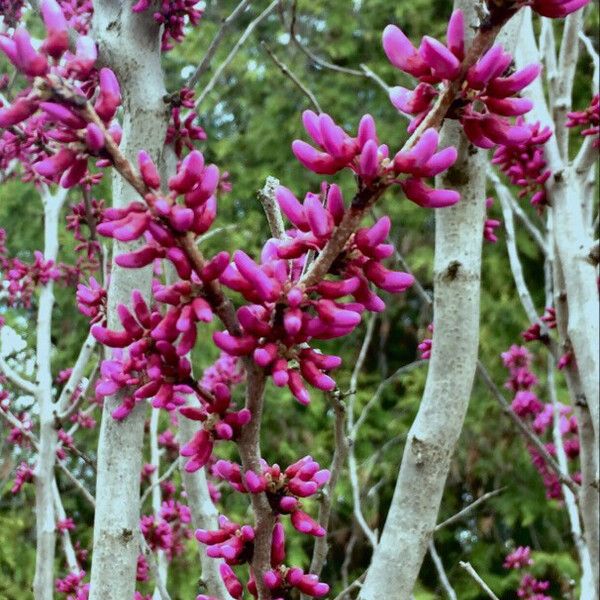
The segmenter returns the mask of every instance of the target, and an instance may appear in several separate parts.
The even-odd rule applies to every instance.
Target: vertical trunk
[[[425,390],[418,413],[409,433],[392,502],[380,542],[376,550],[363,587],[359,596],[360,600],[374,600],[382,597],[384,589],[389,600],[407,600],[410,596],[435,525],[451,459],[463,425],[475,373],[478,347],[482,224],[484,219],[485,155],[471,147],[463,136],[460,125],[454,121],[444,124],[441,146],[454,145],[459,149],[459,161],[438,181],[439,185],[456,189],[461,193],[461,200],[456,206],[436,211],[434,323],[433,348]]]
[[[204,468],[192,473],[183,470],[183,462],[180,462],[182,479],[187,496],[187,500],[192,516],[192,521],[194,528],[213,530],[218,528],[217,518],[218,514],[210,496]],[[233,600],[227,591],[220,576],[219,569],[220,560],[214,559],[207,556],[205,546],[199,545],[201,568],[201,578],[207,594],[223,600]],[[179,435],[181,444],[186,443],[194,436],[198,427],[197,423],[188,419],[179,418]]]
[[[52,600],[54,585],[53,572],[56,540],[53,486],[56,455],[57,434],[54,424],[55,405],[52,394],[51,341],[52,312],[54,304],[53,282],[49,281],[40,292],[37,319],[36,361],[37,365],[37,386],[36,397],[39,408],[40,429],[39,434],[39,449],[35,473],[36,501],[36,561],[33,587],[35,600]],[[42,190],[42,197],[44,212],[44,259],[56,261],[58,252],[58,220],[61,208],[66,196],[66,190],[59,189],[53,196],[45,185]]]
[[[160,459],[158,443],[158,435],[159,409],[153,408],[152,411],[150,425],[150,463],[156,468],[151,475],[150,484],[153,486],[151,495],[152,501],[152,509],[155,518],[158,518],[162,502],[162,497],[160,485],[158,482],[160,475]],[[166,587],[167,583],[168,567],[167,558],[163,550],[157,551],[157,576]],[[155,582],[155,589],[153,595],[153,600],[161,600],[162,596]]]
[[[571,397],[578,421],[581,449],[582,481],[579,502],[585,538],[591,561],[591,570],[594,575],[595,599],[600,595],[599,575],[600,571],[598,510],[599,400],[599,362],[598,349],[599,329],[598,292],[595,267],[587,260],[592,241],[586,224],[581,200],[585,190],[572,164],[564,164],[557,140],[551,137],[545,146],[545,156],[553,175],[548,181],[547,190],[553,222],[553,239],[548,242],[556,248],[554,273],[555,303],[559,331],[564,349],[572,348],[576,360],[572,375],[567,377]],[[535,39],[530,9],[525,9],[515,58],[517,69],[538,59],[539,55]],[[534,108],[527,117],[555,129],[544,94],[542,82],[538,79],[525,90],[525,95],[534,101]],[[568,51],[573,54],[573,49],[562,48],[561,56]],[[571,14],[570,27],[577,21]],[[561,77],[568,78],[568,72],[562,72]],[[564,149],[565,140],[561,138]]]
[[[90,600],[131,600],[135,587],[136,560],[139,550],[139,492],[146,404],[140,403],[124,421],[118,422],[111,417],[111,412],[120,402],[119,396],[105,399],[98,449],[96,504]],[[132,1],[104,0],[95,4],[93,27],[103,61],[115,71],[121,85],[123,100],[123,138],[120,147],[128,159],[135,162],[137,153],[142,148],[148,151],[154,159],[160,162],[169,112],[163,101],[165,87],[160,63],[159,28],[152,18],[152,11],[136,14],[131,11]],[[109,305],[108,326],[115,329],[122,329],[114,312],[117,304],[129,302],[132,289],[138,288],[147,298],[150,293],[151,272],[150,268],[130,270],[122,269],[113,264],[108,297]],[[113,206],[121,207],[138,198],[134,191],[116,174],[113,186]],[[116,242],[113,247],[113,256],[121,253],[129,246]]]
[[[436,215],[434,278],[434,321],[433,346],[424,394],[417,415],[409,432],[393,497],[381,538],[359,596],[359,600],[377,600],[385,589],[388,600],[406,600],[410,598],[435,525],[452,456],[464,422],[476,369],[478,349],[481,253],[485,197],[485,154],[471,146],[463,135],[461,125],[454,121],[446,121],[442,129],[441,146],[455,145],[459,153],[458,161],[449,171],[437,179],[436,184],[458,190],[462,200],[454,207],[437,210]],[[466,31],[473,32],[469,25],[477,20],[473,3],[460,0],[454,6],[464,10],[467,24]]]

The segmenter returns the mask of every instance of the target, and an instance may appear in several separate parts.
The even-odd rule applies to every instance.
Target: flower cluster
[[[179,43],[183,40],[185,33],[185,28],[188,23],[193,26],[198,24],[203,15],[203,9],[198,7],[199,0],[161,0],[159,9],[153,14],[155,21],[163,25],[162,43],[161,47],[164,52],[172,49],[174,43]],[[135,12],[143,12],[150,8],[151,0],[140,0],[131,8]]]
[[[185,148],[192,150],[194,149],[194,142],[207,139],[206,133],[202,127],[194,123],[198,119],[198,115],[195,110],[194,94],[193,90],[183,87],[175,96],[171,96],[171,118],[167,130],[165,143],[172,145],[178,158],[181,158]],[[187,113],[181,114],[184,108],[188,109]]]
[[[15,473],[15,477],[13,485],[11,488],[11,493],[15,494],[19,493],[25,484],[26,483],[33,481],[34,476],[34,472],[32,467],[25,462],[21,462],[17,468]]]
[[[22,15],[22,11],[25,3],[24,0],[0,0],[0,15],[2,15],[4,25],[8,28],[13,28],[20,22]]]
[[[521,579],[517,593],[518,598],[525,600],[551,600],[553,599],[544,593],[550,588],[550,582],[545,580],[537,580],[531,573],[525,573]],[[527,546],[520,546],[506,557],[503,565],[505,569],[522,570],[533,565],[534,562],[531,556],[531,549]]]
[[[184,540],[192,536],[188,526],[191,521],[191,514],[188,507],[174,500],[170,499],[163,502],[157,516],[147,515],[142,516],[140,522],[140,529],[148,545],[152,551],[163,550],[170,561],[184,551]],[[143,560],[141,566],[138,562],[138,580],[142,580],[144,571],[147,577],[147,566]]]
[[[243,598],[243,587],[229,565],[238,565],[248,561],[252,554],[255,532],[251,527],[238,525],[221,516],[219,520],[220,528],[215,531],[197,530],[196,537],[202,543],[208,545],[207,554],[212,557],[224,559],[225,563],[220,566],[220,574],[230,595],[237,600]],[[285,558],[285,543],[284,528],[280,522],[276,522],[272,533],[271,544],[271,569],[266,572],[263,577],[264,582],[274,598],[283,600],[291,597],[294,589],[312,597],[321,597],[329,593],[329,586],[319,581],[316,575],[306,574],[300,567],[290,567],[284,564]],[[256,582],[251,574],[247,587],[250,593],[257,598]],[[196,600],[219,600],[207,595],[199,595]]]
[[[529,128],[531,134],[529,138],[520,144],[512,145],[499,145],[493,156],[492,163],[497,164],[512,184],[520,188],[519,197],[529,197],[531,204],[540,208],[546,205],[547,201],[544,184],[551,175],[544,157],[544,145],[552,135],[550,127],[543,127],[538,123],[527,123],[520,118],[516,120],[519,126]]]
[[[12,260],[10,267],[6,274],[8,285],[9,303],[14,306],[18,304],[26,308],[30,307],[33,294],[35,290],[38,286],[45,286],[48,282],[58,280],[61,276],[61,270],[55,266],[54,260],[45,260],[41,252],[36,250],[34,253],[34,262],[30,264],[25,263],[16,258]]]
[[[505,386],[515,393],[511,406],[513,412],[523,420],[527,422],[537,435],[543,436],[551,430],[555,416],[555,410],[558,411],[559,429],[562,444],[568,459],[576,460],[580,453],[577,423],[571,407],[559,403],[556,408],[552,403],[544,403],[533,390],[538,381],[537,376],[531,371],[532,355],[525,347],[514,345],[501,355],[505,366],[509,369],[510,376]],[[557,476],[548,466],[544,458],[535,447],[529,445],[528,449],[533,464],[540,474],[546,489],[547,497],[553,499],[562,499],[561,485]],[[556,456],[556,449],[553,443],[549,442],[544,445],[551,456]],[[579,472],[572,475],[573,480],[578,481],[580,477]]]
[[[87,600],[89,591],[89,584],[82,582],[86,575],[84,571],[80,570],[69,573],[62,579],[56,579],[55,584],[55,588],[58,593],[65,594],[67,600]]]
[[[104,201],[100,199],[90,198],[88,204],[84,201],[71,205],[71,213],[67,215],[67,230],[72,232],[74,238],[78,242],[75,247],[75,251],[77,255],[76,267],[79,273],[92,273],[97,271],[100,267],[100,262],[99,258],[102,252],[101,245],[97,240],[93,239],[92,232],[95,232],[95,225],[103,220]],[[81,227],[84,226],[89,230],[86,235]]]
[[[394,183],[400,184],[406,197],[420,206],[430,208],[439,208],[455,204],[460,198],[456,191],[430,188],[423,180],[442,173],[454,164],[457,157],[456,148],[450,147],[438,151],[439,138],[435,129],[428,129],[412,149],[398,151],[394,157],[390,159],[387,145],[379,143],[374,120],[370,115],[362,116],[356,137],[350,136],[325,113],[318,115],[311,111],[304,111],[303,116],[303,125],[317,148],[301,140],[295,140],[291,147],[297,159],[308,169],[320,174],[333,174],[347,167],[357,174],[365,188],[384,188]],[[292,223],[302,231],[307,231],[309,223],[305,216],[303,229],[291,218]],[[403,175],[408,175],[406,179],[399,179]]]
[[[456,9],[449,21],[445,45],[426,35],[417,49],[399,28],[393,25],[387,26],[383,34],[383,47],[388,58],[395,67],[415,77],[419,82],[415,89],[411,91],[398,85],[390,90],[391,103],[400,111],[413,117],[408,131],[413,132],[425,118],[430,110],[433,102],[440,92],[435,84],[463,81],[448,117],[458,119],[461,123],[468,138],[475,145],[484,148],[491,148],[498,144],[508,145],[521,144],[530,137],[529,129],[520,125],[512,125],[506,117],[521,116],[532,108],[532,102],[516,95],[531,83],[540,72],[540,65],[530,65],[512,74],[509,69],[513,57],[499,45],[495,45],[464,72],[462,64],[465,57],[464,18],[462,11]]]
[[[113,72],[106,68],[95,70],[97,55],[95,43],[91,38],[81,35],[76,39],[76,53],[69,52],[68,22],[56,0],[42,0],[41,11],[47,34],[39,50],[35,49],[31,38],[25,29],[18,28],[12,36],[0,35],[0,48],[18,71],[33,81],[33,85],[22,92],[12,104],[0,110],[0,127],[5,128],[18,126],[33,117],[34,128],[29,135],[34,137],[28,146],[42,142],[41,150],[36,152],[33,169],[44,181],[58,183],[66,189],[81,183],[92,184],[97,182],[99,176],[88,173],[88,157],[98,157],[97,166],[107,166],[111,163],[105,150],[106,136],[110,135],[117,144],[120,139],[120,127],[113,120],[121,101],[119,85]],[[100,122],[94,122],[89,113],[89,100],[94,97],[93,109]]]
[[[329,480],[330,472],[325,469],[321,470],[319,465],[310,456],[306,456],[288,467],[283,472],[277,464],[270,466],[262,460],[262,471],[258,474],[250,470],[242,473],[241,466],[235,463],[223,460],[217,461],[212,470],[213,475],[226,481],[238,492],[256,494],[265,493],[274,512],[278,514],[289,514],[291,518],[291,523],[299,532],[319,537],[325,535],[325,530],[307,514],[301,510],[300,498],[307,498],[316,494],[321,487]]]
[[[484,223],[484,227],[483,236],[485,240],[491,243],[497,242],[497,237],[494,230],[501,226],[502,222],[496,219],[491,219],[487,217],[487,211],[489,211],[493,205],[494,199],[491,197],[486,199],[486,217]]]
[[[57,0],[67,21],[68,25],[82,35],[87,35],[90,27],[93,14],[93,0]]]
[[[584,136],[597,136],[593,143],[594,147],[600,148],[600,95],[596,93],[593,97],[589,106],[582,111],[576,111],[568,113],[567,127],[584,127],[580,134]]]

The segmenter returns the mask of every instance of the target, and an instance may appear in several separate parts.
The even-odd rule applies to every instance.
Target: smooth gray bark
[[[98,450],[94,537],[90,600],[131,600],[135,589],[136,560],[139,553],[139,494],[142,459],[144,420],[147,412],[145,403],[140,403],[124,421],[118,422],[111,417],[111,412],[121,401],[119,395],[105,399]],[[139,149],[147,150],[156,162],[160,163],[169,113],[168,106],[162,101],[166,91],[160,62],[159,29],[150,10],[140,14],[131,12],[133,2],[103,1],[95,3],[93,27],[103,63],[114,70],[120,83],[123,97],[123,137],[120,147],[127,158],[135,163]],[[138,288],[147,298],[150,294],[151,268],[128,270],[122,269],[113,264],[108,297],[108,327],[121,330],[114,308],[120,303],[129,303],[132,290]],[[116,173],[113,185],[113,206],[122,207],[140,198]],[[115,242],[112,255],[117,255],[126,250],[127,245]]]

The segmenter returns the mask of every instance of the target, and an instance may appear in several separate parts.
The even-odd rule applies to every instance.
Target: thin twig
[[[275,191],[279,185],[279,180],[272,176],[268,176],[262,189],[258,191],[258,198],[262,205],[273,237],[277,239],[282,239],[286,236],[284,223],[280,208],[275,198]]]
[[[362,586],[362,582],[363,582],[366,576],[366,571],[359,578],[354,581],[338,594],[333,600],[343,600],[349,592],[358,587],[358,588]]]
[[[312,105],[319,114],[323,112],[313,92],[304,84],[300,80],[290,69],[285,63],[278,58],[265,41],[261,41],[261,45],[282,73],[291,80],[294,84],[309,100]]]
[[[175,459],[171,464],[165,472],[155,481],[150,484],[144,491],[144,492],[140,498],[140,506],[143,506],[144,502],[149,496],[152,492],[155,487],[170,477],[177,468],[179,464],[179,459]]]
[[[430,540],[428,546],[429,552],[437,572],[440,583],[450,600],[457,600],[456,592],[452,587],[449,581],[442,561],[438,553],[433,540]]]
[[[330,396],[332,402],[335,420],[334,431],[335,448],[330,468],[330,480],[322,492],[319,504],[318,523],[327,530],[329,523],[334,492],[348,453],[348,443],[345,433],[345,407],[339,396],[339,392],[333,392]],[[310,574],[320,575],[326,559],[328,550],[327,535],[316,539],[310,567]]]
[[[227,18],[223,19],[220,27],[217,33],[211,42],[201,62],[187,81],[185,87],[192,89],[197,83],[203,74],[210,69],[211,63],[214,56],[227,31],[233,23],[244,11],[250,3],[250,0],[242,0]]]
[[[11,383],[27,394],[31,395],[35,395],[37,390],[37,386],[21,376],[8,364],[4,357],[0,353],[0,369]]]
[[[219,66],[215,71],[213,76],[200,94],[195,104],[195,108],[198,109],[202,102],[215,86],[222,74],[232,61],[239,50],[260,22],[264,20],[275,8],[278,4],[278,0],[273,0],[269,6],[252,21],[248,26],[223,62]]]
[[[459,564],[478,584],[485,593],[493,600],[499,600],[499,599],[478,574],[469,562],[460,561]]]
[[[510,205],[515,215],[526,229],[539,248],[545,255],[548,251],[546,243],[542,234],[538,227],[533,223],[510,191],[501,181],[496,173],[490,168],[488,171],[488,177],[494,185],[498,195],[502,193]]]
[[[436,532],[460,520],[470,513],[481,504],[493,497],[497,496],[507,488],[503,487],[487,493],[477,499],[454,515],[442,522],[436,525],[433,532]]]

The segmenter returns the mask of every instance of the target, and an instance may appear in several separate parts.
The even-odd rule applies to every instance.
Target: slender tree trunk
[[[213,530],[218,528],[218,513],[211,499],[208,487],[204,468],[192,473],[187,472],[183,467],[183,463],[181,460],[181,473],[184,486],[187,496],[187,500],[192,516],[192,523],[195,529],[204,529]],[[207,594],[223,600],[233,600],[225,587],[219,572],[220,560],[211,558],[206,555],[206,548],[201,544],[199,548],[201,567],[201,578]],[[179,435],[181,444],[186,443],[193,437],[198,428],[198,424],[191,419],[179,418]]]
[[[139,552],[139,494],[146,404],[141,402],[123,422],[116,422],[110,414],[122,399],[118,396],[105,399],[98,449],[96,506],[90,600],[131,600],[135,587],[136,558]],[[123,138],[120,146],[127,158],[135,163],[138,150],[144,148],[159,163],[161,158],[168,118],[168,108],[162,100],[166,92],[160,63],[159,28],[152,16],[152,11],[131,13],[132,1],[118,2],[112,0],[95,2],[93,26],[103,62],[115,71],[120,83],[123,97]],[[151,268],[130,270],[122,269],[113,264],[108,297],[108,326],[115,329],[122,329],[114,312],[118,303],[129,303],[132,290],[138,288],[148,298],[150,293]],[[113,206],[122,207],[138,197],[116,174],[113,185]],[[112,256],[121,253],[130,246],[115,242]]]
[[[53,400],[51,361],[52,344],[51,340],[52,312],[54,304],[53,282],[51,279],[40,291],[37,319],[36,359],[37,365],[37,385],[36,398],[38,403],[40,424],[39,439],[39,449],[35,471],[36,503],[36,561],[33,587],[35,600],[52,600],[54,587],[54,563],[56,539],[53,486],[56,455],[57,434],[54,422],[55,404]],[[56,261],[58,250],[58,220],[62,205],[66,197],[66,190],[60,189],[53,196],[47,187],[42,187],[42,198],[44,213],[44,259]]]
[[[582,486],[579,495],[581,518],[594,577],[594,598],[600,597],[599,575],[600,571],[598,509],[598,485],[599,428],[598,404],[599,400],[598,377],[599,302],[595,269],[588,256],[592,243],[582,208],[582,198],[585,193],[585,177],[580,178],[573,164],[568,164],[568,156],[562,156],[557,140],[553,137],[545,144],[545,156],[553,176],[548,180],[547,189],[553,224],[553,240],[548,241],[555,247],[555,303],[559,332],[565,350],[571,348],[575,356],[574,375],[567,379],[578,422],[581,448]],[[515,57],[517,69],[536,60],[540,60],[534,33],[530,9],[524,9]],[[556,129],[545,97],[542,82],[538,78],[523,93],[535,103],[528,119]],[[577,56],[576,48],[568,51],[560,49],[564,68],[558,76],[566,79]],[[572,16],[564,32],[573,34],[573,25],[576,21]],[[565,33],[563,44],[578,45],[577,37],[570,41]],[[568,82],[557,87],[570,90]],[[560,136],[563,154],[566,140]]]

